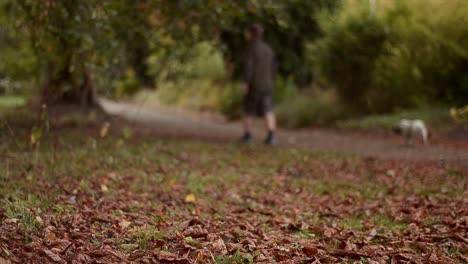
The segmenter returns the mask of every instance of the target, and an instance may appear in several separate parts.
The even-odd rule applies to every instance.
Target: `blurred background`
[[[274,97],[280,125],[284,127],[332,126],[365,128],[374,127],[390,127],[401,117],[422,119],[433,125],[466,121],[468,98],[468,1],[464,0],[252,0],[219,0],[111,0],[105,1],[91,0],[69,1],[47,0],[0,0],[0,109],[29,103],[76,104],[88,108],[100,107],[98,97],[121,100],[138,104],[170,106],[195,111],[218,113],[228,120],[235,120],[241,116],[241,94],[240,90],[241,56],[244,46],[243,29],[254,21],[262,24],[265,30],[265,38],[276,51],[279,62],[279,73],[275,81]]]

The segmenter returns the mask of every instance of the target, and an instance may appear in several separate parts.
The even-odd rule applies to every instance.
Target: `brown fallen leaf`
[[[172,253],[165,251],[156,251],[155,254],[158,260],[162,262],[163,263],[169,263],[186,264],[190,264],[190,262],[187,258],[183,257],[179,257],[176,255]]]
[[[13,263],[9,260],[5,259],[1,257],[0,258],[0,264],[10,264]]]
[[[49,259],[55,262],[61,263],[65,263],[67,262],[58,255],[59,254],[54,253],[50,250],[46,249],[44,249],[43,252]]]
[[[347,250],[339,249],[335,249],[327,251],[327,253],[333,256],[344,257],[358,258],[363,257],[369,257],[367,254],[356,251]]]
[[[107,257],[115,258],[119,259],[123,261],[127,260],[127,256],[123,253],[119,251],[114,250],[107,248],[106,249],[102,249],[96,250],[89,252],[89,253],[92,258],[96,258]]]
[[[14,224],[18,222],[18,219],[14,218],[8,218],[10,219],[5,219],[4,222],[6,224]]]
[[[213,253],[215,253],[217,255],[226,255],[228,252],[226,246],[224,242],[220,237],[219,239],[218,239],[211,244],[213,245],[211,245]]]
[[[128,228],[131,224],[131,222],[124,219],[119,222],[119,228],[120,226],[123,230],[124,229]]]
[[[46,243],[50,243],[55,240],[57,239],[55,233],[51,232],[50,232],[46,234],[44,238],[46,242]]]
[[[311,257],[316,256],[319,252],[318,248],[317,248],[313,246],[305,246],[302,248],[302,252],[308,257]]]
[[[196,226],[191,226],[186,229],[183,233],[184,236],[187,237],[197,238],[206,237],[208,236],[208,231],[200,226],[198,225],[194,225]]]
[[[108,192],[109,190],[107,186],[103,184],[101,186],[101,191],[104,192]]]

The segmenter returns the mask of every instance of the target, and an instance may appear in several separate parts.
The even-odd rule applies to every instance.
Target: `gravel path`
[[[318,129],[294,130],[279,129],[278,134],[280,146],[289,147],[306,148],[316,150],[337,152],[362,155],[381,159],[427,161],[435,161],[452,163],[464,167],[468,167],[468,148],[462,147],[452,147],[435,144],[426,146],[420,145],[409,147],[402,146],[401,139],[395,136],[383,136],[320,128]],[[129,103],[114,102],[102,98],[101,102],[105,110],[110,114],[147,127],[154,133],[177,138],[189,138],[227,142],[234,142],[242,133],[240,124],[236,122],[229,123],[211,116],[178,111],[166,108],[141,106]],[[260,143],[265,133],[261,123],[254,125],[254,135]]]

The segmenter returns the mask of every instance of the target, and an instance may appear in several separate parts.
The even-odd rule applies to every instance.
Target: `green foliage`
[[[26,102],[24,98],[23,97],[15,96],[0,96],[0,109],[11,108],[17,107],[24,106]]]
[[[127,71],[124,79],[117,81],[116,86],[116,97],[130,96],[135,94],[138,90],[140,86],[139,82],[135,73],[132,69],[127,70]]]
[[[219,107],[219,111],[229,120],[234,120],[240,118],[242,114],[243,110],[242,106],[243,104],[243,96],[241,87],[242,83],[234,83],[227,86],[224,91],[220,100]]]
[[[241,264],[246,264],[253,263],[253,256],[252,256],[249,254],[243,254],[239,251],[236,251],[233,255],[225,256],[220,256],[215,258],[215,263],[220,264],[232,264],[236,263]]]
[[[278,123],[282,126],[290,128],[299,128],[314,125],[328,125],[343,117],[343,113],[339,105],[336,101],[336,95],[331,91],[326,91],[315,94],[305,94],[297,92],[292,96],[283,101],[277,108],[276,112],[277,112]]]
[[[91,81],[96,82],[99,88],[109,90],[109,79],[113,78],[125,71],[128,67],[122,67],[121,63],[128,63],[131,67],[133,60],[125,58],[125,52],[130,49],[132,54],[138,54],[139,48],[129,48],[122,36],[124,29],[126,36],[134,37],[133,43],[146,43],[142,37],[136,40],[137,32],[141,33],[145,25],[144,20],[148,19],[148,12],[152,8],[144,5],[143,1],[108,1],[104,2],[92,0],[80,1],[38,1],[26,0],[16,1],[4,0],[1,7],[5,16],[1,16],[11,27],[10,31],[16,32],[11,42],[20,47],[14,54],[15,58],[20,57],[18,67],[28,74],[28,80],[35,80],[41,89],[42,95],[59,99],[77,97],[79,90],[83,88],[86,82],[86,72],[95,73]],[[8,55],[9,51],[0,47],[1,51]],[[11,72],[7,72],[8,76],[16,78]]]
[[[370,14],[366,8],[350,14],[345,13],[338,17],[327,14],[322,15],[321,23],[321,27],[324,32],[324,36],[311,46],[312,61],[317,68],[320,76],[334,86],[338,92],[343,103],[352,109],[359,111],[359,110],[370,111],[372,107],[368,92],[373,89],[373,81],[372,76],[379,58],[385,51],[385,43],[389,37],[384,24],[381,19]]]
[[[426,98],[430,101],[441,101],[460,106],[468,101],[468,81],[465,69],[468,65],[468,21],[467,17],[468,9],[468,2],[456,0],[445,4],[439,8],[439,1],[413,1],[409,2],[399,1],[395,10],[390,10],[388,16],[389,26],[396,30],[395,37],[390,44],[391,55],[385,58],[377,75],[377,85],[384,83],[386,89],[393,87],[397,90],[410,92],[413,97],[409,103],[415,105]]]
[[[26,235],[25,239],[28,240],[29,238],[27,233],[28,233],[40,226],[41,222],[36,217],[32,210],[38,203],[34,195],[28,195],[25,200],[15,197],[11,197],[4,199],[0,200],[0,207],[5,210],[5,217],[12,219],[16,219],[21,226],[25,230]]]
[[[453,106],[450,110],[450,115],[453,120],[458,123],[464,123],[464,122],[468,123],[468,105],[465,105],[465,106],[458,109],[454,107]]]
[[[277,77],[275,80],[274,84],[273,95],[273,99],[276,104],[280,104],[285,101],[296,95],[297,91],[297,88],[295,84],[292,79],[293,78],[287,78]]]
[[[252,23],[260,23],[264,28],[266,41],[271,44],[277,56],[279,63],[279,73],[284,77],[291,76],[296,83],[300,85],[308,84],[313,78],[312,72],[309,62],[303,59],[306,51],[306,43],[315,39],[320,36],[316,15],[320,10],[325,9],[329,10],[334,8],[339,1],[321,0],[317,1],[301,0],[287,0],[285,1],[259,1],[254,4],[249,1],[240,1],[240,10],[241,14],[235,14],[227,19],[231,20],[221,26],[221,30],[220,39],[227,52],[227,57],[232,64],[234,77],[239,78],[242,72],[242,64],[243,52],[245,45],[243,34],[244,29]]]
[[[216,110],[218,106],[218,102],[224,88],[222,83],[218,83],[214,81],[206,79],[189,79],[170,82],[160,83],[159,89],[156,92],[158,100],[162,103],[168,105],[175,105],[183,108],[195,110]]]
[[[217,51],[212,43],[206,42],[201,42],[194,45],[192,49],[185,51],[179,59],[171,59],[166,61],[162,68],[160,64],[161,59],[167,56],[165,53],[153,53],[148,62],[150,71],[157,74],[157,84],[158,88],[156,92],[157,98],[160,103],[180,106],[185,108],[199,110],[217,110],[225,88],[226,76],[225,67],[221,53]]]
[[[242,70],[242,61],[245,45],[243,32],[246,27],[253,23],[261,23],[265,30],[265,36],[276,52],[279,62],[279,70],[282,76],[292,76],[297,83],[305,84],[313,78],[310,66],[303,58],[305,54],[305,44],[307,40],[312,40],[320,36],[315,15],[321,8],[332,9],[338,4],[339,0],[320,0],[248,1],[244,0],[236,1],[203,1],[181,0],[168,2],[161,6],[160,11],[166,18],[165,23],[166,27],[162,29],[165,35],[169,35],[179,46],[190,46],[195,42],[202,40],[219,40],[220,48],[225,52],[226,58],[232,68],[232,77],[239,80]]]
[[[318,74],[323,81],[336,88],[343,102],[357,113],[377,113],[393,111],[402,108],[411,108],[425,106],[435,101],[461,105],[468,100],[468,84],[465,70],[468,63],[468,41],[467,21],[468,5],[466,1],[455,1],[439,6],[438,1],[412,1],[381,2],[381,11],[372,15],[366,1],[358,2],[348,1],[337,14],[323,14],[320,19],[320,25],[324,36],[310,47],[311,60]]]
[[[201,41],[189,49],[185,49],[184,47],[179,47],[177,51],[171,52],[167,50],[158,50],[152,53],[148,59],[149,71],[157,77],[157,82],[158,88],[166,82],[171,82],[188,80],[193,79],[218,80],[222,80],[226,78],[226,71],[222,55],[219,50],[217,50],[213,44],[209,42]],[[173,58],[166,59],[171,56]]]

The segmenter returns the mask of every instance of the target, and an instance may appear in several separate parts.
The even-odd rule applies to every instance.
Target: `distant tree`
[[[220,44],[226,55],[226,61],[234,66],[234,77],[238,77],[241,59],[240,54],[244,46],[242,32],[246,25],[256,22],[264,25],[267,39],[274,47],[281,63],[280,72],[284,75],[292,75],[298,83],[305,83],[311,80],[311,71],[304,59],[305,43],[319,36],[315,19],[315,12],[322,8],[331,8],[339,0],[309,0],[259,1],[237,0],[230,1],[212,0],[199,1],[187,0],[143,0],[139,1],[125,0],[69,0],[65,1],[49,0],[0,0],[3,7],[8,9],[12,23],[24,30],[37,60],[37,78],[43,102],[50,104],[60,102],[79,103],[86,107],[99,107],[97,98],[95,81],[100,77],[97,68],[105,69],[106,72],[123,72],[128,67],[132,67],[140,84],[152,86],[154,77],[149,75],[146,62],[148,57],[155,49],[164,50],[165,58],[161,58],[161,65],[178,50],[189,51],[197,41],[207,40]]]
[[[47,0],[43,1],[27,0],[18,0],[7,3],[6,7],[12,11],[12,18],[20,27],[25,28],[38,63],[38,82],[41,89],[41,98],[44,103],[69,102],[79,103],[86,107],[98,107],[93,77],[93,63],[102,63],[105,57],[114,50],[114,44],[105,41],[113,36],[113,32],[108,22],[113,16],[111,5],[95,0],[83,0],[57,1]]]
[[[320,32],[316,17],[319,10],[326,9],[334,9],[340,1],[336,0],[297,0],[269,1],[250,1],[246,0],[226,1],[209,0],[203,1],[180,0],[167,3],[160,11],[169,19],[165,21],[176,39],[192,40],[195,32],[198,38],[213,40],[216,39],[220,41],[221,46],[224,50],[226,59],[233,67],[233,78],[240,78],[243,47],[245,46],[243,35],[243,31],[249,24],[258,23],[263,25],[267,41],[271,43],[277,54],[280,65],[279,70],[281,75],[294,77],[298,84],[308,84],[312,79],[312,69],[305,59],[306,44],[320,36]],[[198,29],[194,31],[192,25],[196,25]]]

